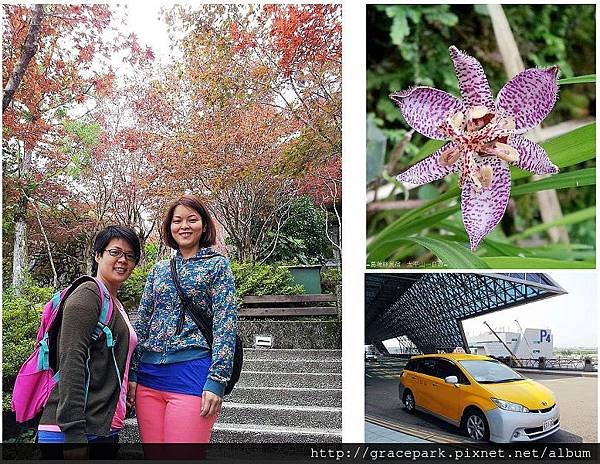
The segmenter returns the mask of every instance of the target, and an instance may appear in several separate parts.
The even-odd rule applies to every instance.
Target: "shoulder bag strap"
[[[182,317],[184,317],[183,313],[188,312],[200,330],[210,346],[212,347],[213,340],[212,327],[212,321],[208,321],[206,317],[185,294],[180,284],[177,273],[175,257],[170,260],[170,267],[172,279],[179,297],[182,303]]]

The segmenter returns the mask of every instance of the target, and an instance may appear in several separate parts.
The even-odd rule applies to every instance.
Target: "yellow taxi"
[[[560,427],[560,410],[553,393],[546,387],[521,375],[504,364],[487,356],[458,353],[414,356],[410,359],[400,375],[399,397],[408,412],[423,411],[462,428],[469,438],[479,441],[490,441],[500,443],[532,441],[548,436],[558,431]]]

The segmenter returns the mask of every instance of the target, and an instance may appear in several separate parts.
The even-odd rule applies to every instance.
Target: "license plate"
[[[543,422],[543,431],[545,431],[553,427],[554,421],[554,419],[550,419]]]

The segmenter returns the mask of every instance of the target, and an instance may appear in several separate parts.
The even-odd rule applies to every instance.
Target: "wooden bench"
[[[295,316],[337,316],[336,298],[336,294],[304,294],[302,295],[286,295],[244,296],[243,301],[244,307],[238,310],[238,316],[243,317],[272,317]],[[298,306],[300,304],[307,304],[306,306],[302,305]]]

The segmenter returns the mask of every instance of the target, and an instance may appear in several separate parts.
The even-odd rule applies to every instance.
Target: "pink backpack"
[[[62,321],[62,311],[66,298],[81,284],[90,280],[97,284],[100,292],[102,310],[92,337],[92,342],[96,342],[104,333],[107,346],[112,352],[119,382],[121,378],[114,355],[114,342],[111,331],[107,325],[112,316],[113,308],[113,303],[109,293],[104,284],[98,279],[88,276],[82,276],[76,280],[68,287],[54,294],[52,299],[46,303],[42,313],[40,327],[37,334],[35,350],[23,364],[16,378],[12,399],[12,409],[16,414],[16,421],[21,422],[28,421],[37,415],[45,406],[52,391],[60,377],[59,371],[55,372],[57,357],[57,337]],[[86,402],[89,386],[89,373],[86,368],[86,381],[85,394]],[[86,367],[90,358],[90,348],[88,347]]]

